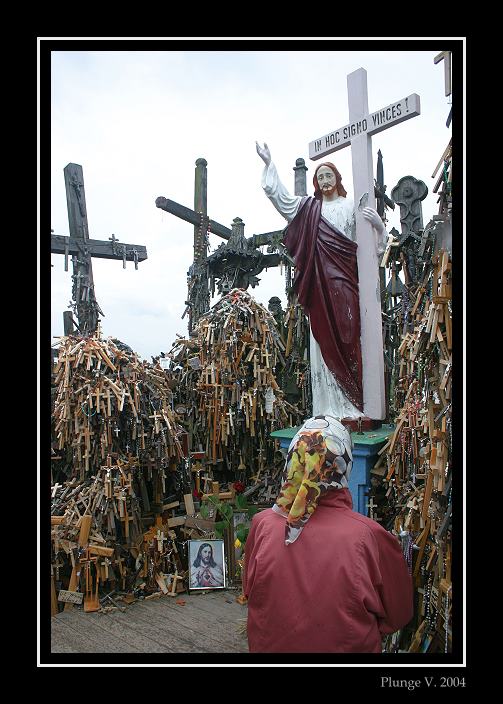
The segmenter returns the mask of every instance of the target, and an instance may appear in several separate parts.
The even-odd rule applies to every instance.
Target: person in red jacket
[[[348,481],[352,466],[352,443],[350,434],[336,418],[326,415],[308,419],[293,439],[288,450],[282,487],[273,507],[256,514],[253,518],[245,549],[243,591],[248,600],[247,636],[250,652],[275,653],[382,653],[382,637],[405,626],[413,617],[413,596],[412,579],[398,539],[373,520],[353,511]]]

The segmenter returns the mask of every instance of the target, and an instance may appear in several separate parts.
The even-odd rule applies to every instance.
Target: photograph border
[[[199,539],[189,540],[188,553],[188,587],[189,591],[195,591],[223,589],[227,588],[228,584],[228,573],[227,575],[228,568],[226,562],[225,547],[225,543],[224,539],[219,539],[216,538],[212,539]],[[202,544],[207,543],[211,545],[213,550],[213,555],[216,555],[216,548],[215,543],[218,543],[220,548],[220,556],[224,578],[222,586],[209,586],[195,587],[191,586],[191,581],[193,566],[192,562],[191,547],[193,543],[197,543]]]

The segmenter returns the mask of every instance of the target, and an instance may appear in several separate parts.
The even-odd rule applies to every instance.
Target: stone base
[[[382,426],[382,421],[369,418],[369,417],[364,416],[357,419],[342,418],[341,422],[347,429],[350,432],[364,432],[377,429]]]

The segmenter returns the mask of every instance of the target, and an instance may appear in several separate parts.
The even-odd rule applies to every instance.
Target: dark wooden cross
[[[189,273],[187,309],[182,317],[188,312],[189,316],[189,333],[202,315],[209,309],[210,298],[207,275],[207,233],[212,232],[227,241],[234,254],[239,253],[241,257],[253,260],[253,264],[245,274],[235,279],[234,286],[245,288],[251,283],[255,286],[256,275],[266,268],[278,266],[283,256],[293,263],[280,244],[282,234],[282,230],[244,237],[244,222],[239,218],[235,218],[231,229],[214,220],[210,220],[207,214],[207,161],[201,158],[196,160],[194,199],[194,211],[165,197],[158,197],[155,202],[156,206],[194,225],[194,258]],[[295,195],[306,195],[306,168],[304,159],[297,159],[295,168]],[[217,261],[213,252],[210,263],[218,277],[225,276],[227,271],[231,274],[232,262],[231,257],[226,257],[225,250],[221,250],[222,257]],[[261,254],[257,249],[260,245],[275,243],[282,253]]]
[[[65,255],[65,271],[68,271],[68,257],[72,255],[73,273],[73,284],[72,291],[73,305],[77,318],[79,331],[83,334],[90,334],[96,330],[99,322],[98,314],[104,315],[96,301],[92,269],[92,257],[108,259],[122,260],[124,269],[127,261],[134,261],[136,270],[139,262],[147,259],[147,251],[145,246],[120,244],[113,234],[109,241],[91,240],[89,236],[82,165],[69,163],[64,170],[70,237],[51,234],[51,253],[61,254]],[[74,322],[71,311],[64,311],[65,336],[74,332]]]

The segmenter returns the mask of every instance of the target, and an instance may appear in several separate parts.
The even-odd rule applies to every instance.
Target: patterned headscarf
[[[293,543],[298,537],[317,506],[319,498],[325,491],[347,488],[352,466],[352,442],[350,433],[337,419],[328,415],[319,415],[306,421],[293,438],[288,451],[281,490],[272,508],[277,513],[286,518],[285,537],[285,545]]]

